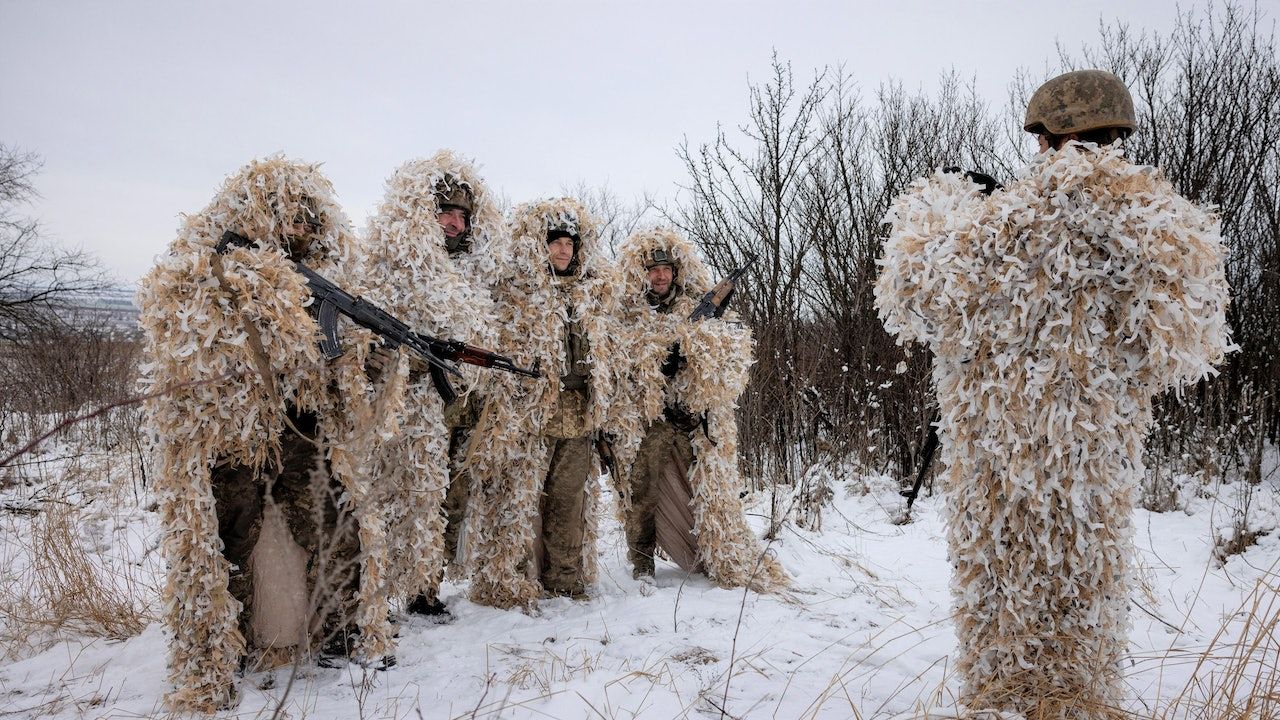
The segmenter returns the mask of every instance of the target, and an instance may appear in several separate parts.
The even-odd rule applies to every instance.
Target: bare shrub
[[[830,506],[835,496],[833,487],[835,482],[832,470],[824,461],[813,465],[805,472],[797,488],[793,514],[797,526],[816,532],[822,532],[822,512],[824,508]]]
[[[742,264],[747,255],[759,256],[734,304],[756,332],[757,360],[740,414],[745,466],[753,477],[793,486],[819,457],[847,458],[866,468],[898,468],[905,476],[915,467],[931,413],[928,352],[907,355],[882,328],[871,297],[885,231],[882,221],[892,199],[915,178],[947,164],[1001,173],[1008,169],[999,152],[1001,127],[971,86],[954,74],[943,75],[936,95],[910,94],[894,82],[884,84],[866,101],[842,68],[819,70],[807,84],[798,84],[789,66],[775,57],[770,79],[749,89],[749,119],[736,136],[721,128],[713,142],[680,148],[690,180],[684,202],[670,215],[702,248],[712,266],[721,274]]]
[[[1150,469],[1140,488],[1139,506],[1151,512],[1160,513],[1173,511],[1179,507],[1182,500],[1178,485],[1174,482],[1172,473],[1158,468]]]
[[[65,323],[52,316],[45,322],[30,327],[21,335],[9,341],[0,341],[0,394],[6,398],[0,410],[0,448],[14,445],[19,437],[30,437],[78,413],[87,407],[99,407],[130,399],[135,392],[141,353],[137,339],[129,334]],[[70,430],[74,435],[104,449],[136,445],[141,426],[141,407],[131,407],[127,410],[97,417],[90,423],[79,423]]]

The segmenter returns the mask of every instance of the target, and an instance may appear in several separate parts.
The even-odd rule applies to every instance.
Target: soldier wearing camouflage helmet
[[[687,572],[702,572],[689,504],[692,493],[686,473],[694,458],[691,435],[700,428],[702,418],[693,414],[680,401],[664,402],[662,417],[653,419],[645,433],[635,463],[627,463],[630,473],[626,498],[625,526],[629,556],[635,578],[653,577],[655,569],[654,554],[659,542],[658,512],[665,509],[663,528],[672,528],[677,532],[664,532],[661,544],[668,555]],[[680,276],[680,263],[672,253],[669,242],[654,245],[640,252],[623,256],[643,264],[647,285],[642,300],[654,314],[668,316],[685,294],[682,287],[687,285]],[[668,386],[687,363],[676,342],[671,345],[660,369]]]
[[[483,347],[492,347],[496,338],[491,289],[498,273],[493,250],[506,230],[493,198],[473,164],[444,149],[429,158],[410,161],[401,166],[388,181],[385,200],[369,223],[366,275],[373,286],[370,297],[421,332],[461,340]],[[460,467],[468,438],[477,418],[484,375],[471,365],[458,368],[465,378],[451,380],[459,398],[444,405],[424,366],[412,358],[408,372],[409,392],[398,436],[380,459],[378,473],[399,491],[389,497],[393,566],[389,578],[393,596],[403,599],[408,613],[443,616],[447,610],[437,594],[446,569],[455,577],[462,574],[458,545],[466,510],[469,480]]]
[[[1105,145],[1126,137],[1136,129],[1136,116],[1132,98],[1127,88],[1117,76],[1106,71],[1089,69],[1071,72],[1052,78],[1036,90],[1028,104],[1023,129],[1036,135],[1042,152],[1052,149],[1057,150],[1070,140]]]
[[[512,212],[511,240],[502,259],[505,269],[495,288],[500,330],[498,348],[516,362],[541,367],[544,378],[536,382],[512,382],[513,378],[495,376],[468,453],[467,466],[473,478],[468,533],[474,535],[472,550],[471,600],[496,607],[533,607],[542,594],[584,598],[594,580],[598,468],[591,435],[608,425],[612,410],[621,406],[617,378],[624,352],[619,343],[616,271],[601,250],[597,220],[576,199],[562,198],[521,205]]]
[[[298,260],[347,288],[359,289],[357,242],[328,182],[314,165],[274,157],[252,162],[229,179],[206,208],[187,217],[167,253],[141,281],[138,298],[148,361],[142,383],[161,392],[148,396],[147,417],[157,443],[158,471],[154,487],[160,509],[167,577],[164,593],[165,622],[170,634],[170,702],[176,709],[212,711],[235,703],[235,671],[274,664],[318,650],[327,655],[355,653],[378,660],[392,648],[380,576],[386,560],[381,508],[368,481],[368,459],[385,426],[377,408],[396,405],[400,386],[388,381],[371,383],[365,365],[374,344],[367,331],[347,331],[345,354],[326,362],[317,344],[319,329],[305,278],[293,268]],[[215,247],[226,230],[242,234],[256,244],[219,253]]]
[[[1028,106],[1025,128],[1037,136],[1041,150],[1005,189],[984,188],[961,174],[942,172],[916,182],[894,202],[887,219],[892,223],[874,296],[885,327],[903,342],[923,342],[934,352],[933,383],[938,397],[947,500],[945,507],[964,704],[1038,717],[1110,718],[1121,708],[1133,561],[1132,510],[1143,469],[1143,442],[1152,421],[1152,395],[1204,378],[1232,347],[1225,318],[1228,297],[1219,222],[1212,212],[1181,197],[1159,171],[1127,160],[1122,140],[1137,129],[1132,99],[1119,78],[1101,70],[1083,70],[1052,78],[1036,91]]]
[[[445,245],[451,258],[472,251],[472,216],[475,210],[475,193],[470,184],[451,174],[446,174],[437,181],[433,193],[437,208],[437,221],[441,226],[445,235]]]
[[[765,552],[747,524],[739,494],[743,487],[737,456],[736,400],[745,388],[752,359],[751,331],[730,317],[691,321],[689,315],[712,285],[709,274],[690,241],[670,228],[654,228],[634,233],[618,248],[625,304],[626,380],[624,395],[632,399],[630,415],[619,413],[611,427],[617,471],[611,473],[625,527],[633,576],[647,585],[653,582],[656,552],[660,547],[683,571],[703,573],[722,587],[745,586],[761,592],[786,586],[786,575],[774,558]]]

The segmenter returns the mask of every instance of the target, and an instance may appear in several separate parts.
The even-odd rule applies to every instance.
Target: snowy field
[[[601,580],[589,601],[544,600],[538,616],[471,605],[462,585],[446,585],[442,593],[456,617],[444,625],[413,617],[401,626],[396,666],[382,673],[353,666],[341,669],[283,668],[244,677],[240,706],[219,718],[874,718],[949,717],[954,713],[953,638],[940,496],[921,498],[908,525],[891,522],[904,505],[889,477],[836,474],[833,502],[822,510],[820,532],[787,522],[772,548],[794,579],[792,590],[778,597],[719,589],[668,564],[659,567],[655,587],[631,580],[620,529],[607,508],[601,543]],[[124,455],[88,455],[68,459],[51,449],[43,462],[24,466],[25,483],[6,476],[0,525],[4,572],[3,662],[0,666],[0,718],[164,718],[166,638],[155,618],[160,567],[156,516],[137,470]],[[1250,714],[1217,714],[1206,704],[1262,698],[1280,688],[1280,501],[1280,473],[1272,450],[1261,488],[1237,484],[1205,489],[1187,478],[1179,510],[1159,514],[1135,511],[1140,581],[1132,596],[1132,645],[1126,670],[1132,713],[1140,717],[1276,717],[1280,696]],[[79,600],[100,610],[116,602],[143,610],[145,628],[117,629],[115,641],[87,635],[92,623],[70,612],[56,634],[23,603],[39,597],[33,557],[45,557],[59,530],[41,519],[57,511],[70,520],[61,530],[84,550],[99,575],[110,575],[120,592]],[[1250,527],[1264,534],[1247,551],[1217,562],[1214,538],[1229,531],[1245,490],[1250,490]],[[754,502],[753,525],[763,531],[769,498]]]

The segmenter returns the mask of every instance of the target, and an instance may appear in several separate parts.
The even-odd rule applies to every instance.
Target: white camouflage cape
[[[754,342],[749,328],[720,318],[693,322],[687,320],[699,300],[714,284],[692,244],[677,232],[666,228],[655,228],[634,233],[619,247],[619,266],[622,274],[627,352],[627,384],[624,391],[639,417],[632,421],[615,423],[615,449],[619,471],[612,479],[618,491],[619,509],[625,515],[631,493],[628,485],[631,469],[648,424],[661,417],[666,404],[677,404],[695,415],[707,414],[706,430],[693,433],[694,462],[688,471],[698,555],[710,579],[725,587],[743,586],[764,592],[786,585],[786,573],[763,548],[746,523],[740,493],[744,485],[739,473],[736,404],[746,386],[753,359]],[[648,282],[645,258],[656,248],[669,252],[680,268],[675,279],[681,294],[669,314],[657,313],[645,298]],[[677,341],[688,364],[669,383],[661,370],[671,345]]]
[[[618,403],[617,366],[622,354],[615,325],[619,310],[618,285],[614,269],[600,251],[597,221],[575,200],[564,198],[521,205],[513,211],[510,244],[499,255],[502,265],[494,293],[499,329],[498,348],[523,368],[539,363],[543,377],[537,380],[501,373],[494,374],[482,418],[473,433],[466,463],[473,479],[468,523],[472,569],[470,597],[476,602],[502,608],[534,606],[542,588],[526,575],[540,504],[540,496],[549,468],[549,441],[543,432],[556,414],[565,362],[565,325],[570,305],[589,340],[591,402],[587,409],[586,427],[590,430],[606,427],[609,414]],[[567,227],[575,229],[581,240],[578,275],[565,297],[551,271],[547,248],[548,228]],[[598,490],[594,472],[588,487],[586,540],[584,544],[584,583],[592,583],[595,575],[596,506]]]
[[[413,160],[399,167],[387,182],[386,194],[367,231],[364,277],[369,278],[370,298],[419,332],[491,348],[495,341],[493,306],[490,291],[498,271],[492,252],[505,235],[505,223],[492,197],[472,164],[444,149],[428,159]],[[375,476],[395,490],[385,494],[391,539],[392,595],[411,598],[419,594],[434,596],[441,576],[445,520],[440,509],[449,483],[448,432],[443,420],[444,404],[426,374],[409,385],[397,437],[383,448],[375,464]],[[440,208],[434,190],[445,180],[470,187],[474,199],[470,252],[449,257],[444,232],[436,218]],[[451,375],[449,380],[460,398],[471,392],[488,371],[462,364],[463,380]],[[407,371],[408,350],[402,351],[402,373]]]
[[[273,157],[250,164],[228,179],[207,208],[186,218],[177,238],[140,284],[137,300],[146,341],[142,386],[148,392],[172,389],[146,402],[148,423],[156,439],[159,470],[154,486],[164,530],[162,547],[168,566],[163,598],[165,623],[170,633],[170,702],[177,708],[210,711],[230,699],[235,671],[246,646],[237,622],[240,605],[227,591],[229,566],[222,554],[210,472],[214,463],[225,460],[259,469],[279,454],[287,404],[318,415],[321,444],[355,514],[362,551],[358,622],[362,637],[361,652],[375,658],[388,651],[387,605],[382,576],[387,561],[384,531],[366,472],[369,448],[381,421],[398,398],[393,382],[386,384],[378,401],[363,369],[370,337],[364,332],[348,332],[345,355],[328,364],[318,352],[319,329],[306,308],[311,299],[305,281],[282,250],[281,224],[295,218],[302,195],[311,197],[326,233],[312,245],[304,261],[318,272],[359,292],[351,272],[356,266],[356,246],[346,217],[334,199],[332,187],[315,166]],[[225,277],[231,293],[224,290],[211,271],[212,250],[225,229],[262,242],[262,248],[234,248],[224,256]],[[246,318],[256,327],[275,378],[275,395],[258,373],[245,330]]]
[[[885,327],[900,340],[926,342],[936,355],[933,378],[942,411],[940,434],[945,462],[946,512],[964,701],[972,708],[993,706],[1046,717],[1102,717],[1121,700],[1119,661],[1126,647],[1132,554],[1131,516],[1154,393],[1204,378],[1231,348],[1225,314],[1229,294],[1223,272],[1224,250],[1216,217],[1179,196],[1157,170],[1129,163],[1118,146],[1099,148],[1072,143],[1036,158],[1009,187],[986,198],[962,175],[941,173],[914,183],[893,205],[876,299]]]

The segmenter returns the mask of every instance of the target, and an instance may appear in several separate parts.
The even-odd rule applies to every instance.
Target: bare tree
[[[848,77],[834,73],[832,91],[821,121],[822,151],[811,169],[805,202],[816,245],[806,284],[816,320],[827,330],[832,361],[817,364],[823,371],[814,384],[845,420],[837,434],[841,454],[856,456],[864,466],[895,465],[905,472],[914,467],[930,419],[929,358],[925,351],[907,355],[884,330],[875,311],[872,290],[876,280],[885,227],[882,221],[893,199],[913,180],[947,165],[978,169],[1006,178],[1011,172],[1000,141],[1000,123],[979,97],[972,83],[964,84],[954,72],[943,74],[935,94],[909,94],[896,82],[880,85],[871,104],[864,103]]]
[[[678,149],[689,173],[686,201],[670,214],[673,221],[702,247],[710,265],[721,273],[743,264],[750,254],[758,257],[735,307],[753,327],[758,345],[757,362],[752,371],[752,389],[744,399],[741,417],[748,466],[759,476],[765,473],[764,463],[777,460],[779,472],[768,473],[774,478],[792,478],[798,468],[792,453],[803,452],[804,437],[795,432],[806,412],[802,401],[808,369],[797,365],[799,345],[809,341],[805,327],[795,321],[805,314],[804,265],[814,243],[801,207],[805,177],[817,151],[817,121],[828,87],[825,71],[819,72],[807,86],[796,86],[791,68],[774,56],[771,81],[750,88],[749,122],[738,128],[745,140],[741,147],[721,127],[714,142],[691,148],[687,142]],[[759,444],[767,438],[768,452]]]
[[[37,156],[0,144],[0,339],[13,340],[34,324],[44,324],[56,320],[56,311],[77,295],[100,290],[107,285],[96,258],[84,251],[61,248],[41,239],[39,222],[22,214],[18,209],[37,195],[32,182],[41,165]]]
[[[618,245],[645,223],[657,218],[655,201],[648,193],[628,203],[606,186],[592,187],[582,180],[573,185],[564,185],[561,189],[562,194],[579,199],[600,221],[600,239],[610,256],[615,258]]]
[[[775,57],[771,80],[750,90],[750,123],[740,128],[743,141],[732,140],[722,128],[713,143],[680,148],[690,177],[686,202],[675,210],[676,222],[704,248],[713,266],[722,272],[752,253],[761,257],[737,306],[752,325],[758,342],[757,362],[741,416],[746,464],[758,476],[789,483],[824,455],[854,456],[865,465],[911,469],[926,435],[929,416],[928,357],[923,352],[909,358],[882,329],[871,297],[885,230],[882,221],[892,199],[915,178],[949,164],[1007,175],[1011,171],[999,140],[1001,125],[974,91],[953,73],[943,76],[937,95],[909,94],[896,82],[882,85],[868,104],[842,68],[821,70],[807,86],[797,86],[790,68]]]

